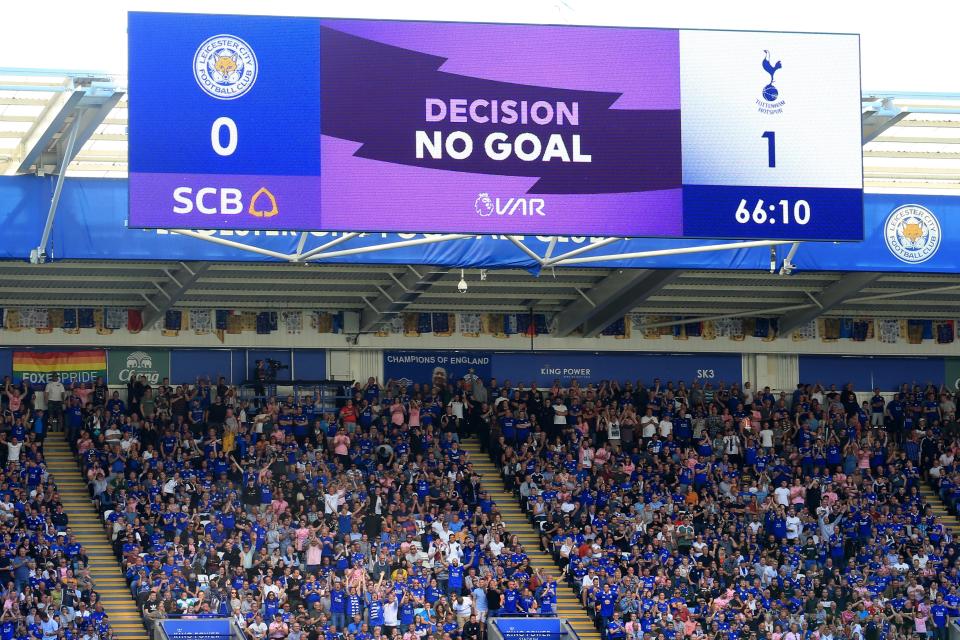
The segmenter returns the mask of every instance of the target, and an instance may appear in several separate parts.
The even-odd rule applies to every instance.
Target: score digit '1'
[[[238,142],[238,133],[237,126],[234,120],[228,117],[218,117],[212,124],[210,136],[212,148],[219,155],[225,157],[232,155],[236,150]],[[227,145],[221,144],[221,132],[225,127],[227,131]]]
[[[765,131],[761,137],[767,139],[768,143],[768,167],[773,168],[777,167],[776,166],[775,132],[771,131]]]

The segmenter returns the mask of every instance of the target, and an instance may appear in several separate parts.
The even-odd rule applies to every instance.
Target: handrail
[[[486,622],[487,632],[487,640],[504,640],[503,635],[494,623],[494,617],[489,617]]]
[[[560,621],[562,622],[563,634],[564,640],[579,640],[579,636],[573,627],[569,623],[565,618]]]
[[[150,634],[151,640],[169,640],[169,638],[162,624],[161,625],[162,620],[152,620],[144,618],[141,616],[145,623]]]

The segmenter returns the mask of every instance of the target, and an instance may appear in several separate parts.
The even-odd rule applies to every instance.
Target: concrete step
[[[951,513],[948,507],[940,498],[933,488],[923,483],[920,488],[921,495],[926,503],[936,515],[942,518],[945,526],[955,535],[960,535],[960,517]]]
[[[523,546],[533,568],[541,568],[555,575],[559,575],[559,569],[550,555],[539,550],[540,538],[538,532],[522,510],[515,496],[503,490],[502,476],[497,469],[480,450],[479,443],[471,438],[463,443],[464,449],[469,452],[473,470],[481,476],[481,483],[488,494],[493,500],[510,535],[515,535]],[[582,640],[600,640],[601,636],[586,610],[582,607],[578,598],[567,589],[559,588],[557,596],[557,610],[561,617],[566,618]]]
[[[90,560],[90,571],[97,591],[101,594],[105,609],[110,617],[111,627],[117,640],[147,640],[147,634],[140,614],[109,541],[108,533],[93,506],[85,481],[80,472],[80,468],[66,442],[59,437],[51,437],[45,444],[45,459],[58,488],[58,494],[69,517],[69,528],[86,550]]]

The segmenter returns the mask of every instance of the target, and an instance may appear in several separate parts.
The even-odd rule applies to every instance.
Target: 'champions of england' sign
[[[491,355],[487,352],[453,351],[384,351],[384,380],[393,380],[402,384],[429,383],[442,385],[460,380],[471,372],[487,382],[491,375]]]

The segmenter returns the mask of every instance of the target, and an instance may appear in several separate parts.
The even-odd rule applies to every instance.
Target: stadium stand
[[[960,640],[960,425],[955,414],[960,395],[960,253],[949,247],[960,234],[960,96],[936,69],[934,92],[862,91],[859,34],[572,27],[635,21],[621,11],[601,21],[566,1],[550,0],[561,25],[497,24],[520,14],[484,4],[485,24],[448,23],[446,11],[427,11],[420,21],[376,21],[381,8],[353,6],[351,20],[130,12],[119,6],[70,16],[71,39],[25,22],[5,35],[30,34],[29,57],[85,62],[87,47],[103,44],[105,71],[0,67],[1,337],[0,444],[0,640],[907,640]],[[744,25],[779,17],[752,9]],[[863,19],[865,53],[877,37]]]
[[[945,638],[947,619],[958,614],[956,551],[955,399],[945,390],[906,386],[891,399],[801,385],[792,393],[744,388],[603,383],[542,391],[488,388],[477,378],[450,382],[443,390],[430,384],[360,383],[336,412],[318,412],[314,396],[269,398],[255,408],[238,404],[232,387],[187,386],[154,388],[155,409],[144,419],[137,412],[146,386],[131,383],[126,401],[68,401],[66,432],[146,625],[168,616],[232,616],[252,640],[267,637],[479,639],[488,614],[561,614],[586,638],[622,639],[697,637],[876,640],[921,634]]]
[[[83,484],[68,481],[73,475],[57,452],[56,437],[47,439],[50,424],[42,409],[33,410],[34,389],[11,387],[8,378],[2,398],[3,429],[0,433],[0,457],[3,469],[0,481],[0,525],[4,551],[0,558],[0,583],[2,587],[3,609],[0,615],[0,635],[5,638],[54,640],[60,638],[88,640],[118,638],[134,638],[143,634],[138,619],[134,617],[131,630],[126,622],[118,627],[105,609],[104,590],[108,588],[110,579],[101,582],[101,574],[90,566],[99,556],[97,543],[103,544],[96,527],[91,531],[87,522],[66,508],[77,499],[77,484],[82,497],[85,492]],[[58,484],[57,479],[68,480]]]

